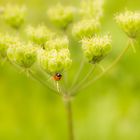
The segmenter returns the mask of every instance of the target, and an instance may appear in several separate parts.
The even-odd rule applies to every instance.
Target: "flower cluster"
[[[19,42],[17,42],[17,43],[8,48],[7,53],[7,55],[9,59],[11,62],[16,64],[26,69],[31,67],[35,62],[37,57],[36,50],[35,46],[34,48],[32,44],[28,43],[27,44],[25,43],[26,44]]]
[[[8,5],[6,6],[5,6],[2,15],[3,13],[3,17],[6,23],[10,25],[12,27],[16,29],[20,28],[23,23],[24,23],[25,13],[26,8],[24,6],[20,7],[16,5]]]
[[[9,35],[4,36],[0,35],[0,56],[3,58],[8,58],[12,63],[17,65],[25,69],[27,69],[31,68],[34,63],[36,62],[40,63],[39,64],[48,74],[53,75],[57,73],[61,73],[67,69],[71,66],[72,61],[70,57],[70,53],[68,48],[69,44],[67,37],[56,37],[49,40],[45,42],[44,47],[43,49],[41,45],[37,45],[30,42],[31,43],[25,43],[19,40],[18,38],[9,36]],[[41,47],[36,47],[36,46],[40,46]]]
[[[13,45],[16,44],[19,39],[15,37],[11,37],[8,35],[2,35],[1,33],[0,38],[0,58],[6,58],[7,56],[7,49]]]
[[[70,53],[68,48],[69,42],[67,37],[58,37],[53,33],[45,26],[43,25],[41,25],[36,28],[31,26],[27,28],[27,33],[32,42],[38,45],[37,53],[38,55],[38,61],[40,65],[48,74],[53,75],[56,73],[61,73],[66,70],[66,69],[70,67],[72,61],[70,58]]]
[[[68,47],[69,42],[67,37],[65,36],[63,37],[57,37],[46,42],[45,46],[44,46],[46,50],[50,50],[55,49],[58,51],[62,49],[67,49]]]
[[[98,36],[95,36],[91,38],[88,38],[82,39],[82,49],[84,53],[84,54],[90,63],[94,63],[92,64],[98,63],[110,52],[112,47],[111,44],[111,37],[107,35],[102,37]]]
[[[61,73],[67,69],[71,66],[72,60],[70,58],[70,53],[68,47],[69,42],[67,38],[66,37],[62,37],[60,38],[56,38],[51,40],[47,42],[46,42],[45,46],[45,50],[41,49],[38,56],[40,65],[43,69],[51,75],[53,75],[57,73]]]
[[[82,20],[78,22],[73,25],[72,32],[73,36],[75,36],[77,38],[81,39],[85,37],[91,37],[96,34],[100,27],[100,26],[99,22],[96,21],[92,19],[85,19],[83,20]]]
[[[33,43],[40,45],[44,45],[46,42],[47,41],[51,39],[53,35],[53,33],[44,25],[40,25],[36,27],[30,26],[28,26],[26,32],[27,30],[27,34],[29,38],[30,38]]]
[[[48,16],[53,23],[59,27],[64,29],[73,21],[74,17],[74,8],[72,7],[67,6],[63,6],[59,4],[55,6],[50,8],[47,12]]]
[[[66,70],[71,66],[72,62],[70,53],[69,48],[69,39],[65,36],[58,36],[51,31],[44,25],[40,25],[35,27],[29,25],[26,29],[26,32],[29,39],[29,43],[24,43],[10,36],[6,36],[0,37],[0,54],[2,58],[7,57],[13,63],[23,68],[27,69],[32,67],[35,62],[39,63],[39,66],[50,75],[54,75],[57,73],[61,73]],[[80,21],[73,24],[72,28],[72,32],[73,36],[81,40],[82,49],[85,55],[90,63],[98,63],[110,52],[111,48],[111,39],[108,35],[101,37],[96,35],[100,28],[99,18],[100,18],[102,12],[101,10],[102,4],[103,6],[102,0],[97,1],[97,0],[91,1],[93,0],[83,1],[81,7],[82,19],[80,16]],[[70,23],[74,20],[75,8],[67,6],[66,7],[59,4],[50,8],[47,13],[51,21],[62,29],[66,29]],[[24,21],[25,9],[26,8],[22,7],[7,5],[3,11],[3,16],[5,20],[11,27],[18,28],[22,25]]]
[[[115,17],[116,21],[124,32],[131,38],[136,38],[137,36],[140,32],[140,12],[124,11],[126,12],[122,13],[119,14]]]
[[[103,13],[103,9],[102,11],[103,8],[104,0],[82,0],[80,10],[80,14],[85,18],[91,18],[96,20],[99,21]]]

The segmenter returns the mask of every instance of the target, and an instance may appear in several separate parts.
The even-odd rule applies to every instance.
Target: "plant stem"
[[[136,53],[136,49],[134,45],[134,41],[136,41],[132,38],[128,38],[130,39],[128,40],[130,44],[130,46],[131,46],[134,53]]]
[[[43,81],[35,74],[30,70],[28,70],[30,76],[41,84],[48,88],[54,92],[57,93],[57,91],[55,89],[48,85]]]
[[[68,98],[67,98],[64,100],[67,114],[67,122],[68,128],[69,140],[74,140],[74,136],[73,127],[73,122],[72,113],[72,109],[71,100],[69,96]]]
[[[64,74],[64,85],[66,89],[68,85],[68,75],[67,70]]]
[[[80,82],[80,83],[75,86],[71,91],[72,95],[75,95],[75,91],[83,86],[83,85],[88,79],[91,75],[95,69],[96,67],[96,65],[93,65],[91,69],[87,74]]]
[[[76,74],[74,79],[72,83],[71,90],[75,84],[76,84],[78,79],[80,75],[82,70],[83,70],[84,63],[84,59],[83,59],[80,64],[79,70],[78,70],[77,74]]]

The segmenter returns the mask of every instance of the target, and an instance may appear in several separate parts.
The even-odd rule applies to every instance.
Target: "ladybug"
[[[62,77],[63,76],[59,73],[56,73],[53,77],[54,80],[56,81],[60,81]]]

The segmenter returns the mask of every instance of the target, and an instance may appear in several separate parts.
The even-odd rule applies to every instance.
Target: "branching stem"
[[[48,88],[52,91],[56,93],[58,92],[55,90],[55,89],[48,85],[35,74],[30,70],[28,70],[28,72],[30,76],[41,84]]]
[[[73,82],[72,83],[71,90],[76,83],[80,75],[84,65],[84,61],[85,60],[81,61],[79,69],[77,73],[74,78]]]
[[[84,77],[80,83],[71,90],[72,95],[75,95],[75,91],[80,88],[82,87],[85,82],[86,81],[87,81],[91,74],[92,74],[96,67],[96,65],[94,64],[91,69],[85,77]]]

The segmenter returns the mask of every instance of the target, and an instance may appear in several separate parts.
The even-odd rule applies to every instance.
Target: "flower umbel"
[[[59,4],[55,6],[50,8],[47,12],[48,16],[52,22],[56,25],[61,28],[65,28],[64,29],[73,21],[74,15],[74,8],[69,6],[63,6],[60,4]]]
[[[116,21],[124,32],[131,38],[136,38],[137,36],[140,32],[140,12],[124,11],[126,12],[122,13],[119,14],[115,17]]]
[[[0,35],[0,57],[2,58],[6,58],[7,56],[7,49],[17,43],[19,40],[18,38],[9,36],[10,35]]]
[[[104,0],[82,0],[80,10],[81,15],[85,18],[88,18],[86,17],[94,19],[98,21],[100,20],[100,19],[103,14],[103,8]]]
[[[10,25],[12,27],[16,29],[19,29],[24,22],[25,18],[25,14],[26,8],[24,6],[12,5],[6,5],[3,12],[3,17],[6,23]]]
[[[51,75],[54,75],[56,73],[61,73],[67,69],[71,66],[72,60],[70,58],[70,53],[68,47],[69,43],[67,38],[65,37],[63,38],[57,38],[53,40],[48,41],[45,47],[45,50],[43,50],[39,51],[39,57],[38,55],[39,61],[39,62],[42,68]]]
[[[7,53],[8,57],[11,61],[12,62],[24,68],[29,68],[35,63],[36,59],[36,49],[37,48],[33,47],[33,45],[29,43],[30,44],[16,43],[18,44],[11,46],[13,47],[8,48]]]
[[[98,32],[98,31],[100,27],[100,26],[99,22],[92,19],[86,19],[82,20],[75,24],[74,25],[72,29],[72,32],[73,36],[74,36],[79,39],[81,39],[85,37],[91,37]]]
[[[94,36],[96,37],[82,39],[82,49],[84,53],[84,54],[90,63],[98,63],[110,52],[112,47],[111,44],[111,37],[107,35],[102,37],[98,36]]]
[[[31,40],[33,42],[39,45],[44,45],[46,42],[47,41],[51,38],[52,38],[53,34],[45,25],[40,25],[36,27],[30,26],[28,26],[26,32],[27,30],[27,34]]]
[[[82,2],[80,6],[76,10],[72,7],[68,6],[63,6],[59,4],[53,7],[48,10],[48,16],[53,23],[61,29],[56,29],[55,35],[47,26],[46,28],[45,24],[37,26],[28,26],[26,30],[28,38],[24,38],[24,34],[18,30],[15,30],[12,36],[6,35],[0,35],[0,60],[1,58],[3,63],[6,60],[18,68],[19,68],[29,76],[51,90],[62,98],[64,102],[67,112],[68,123],[69,133],[69,140],[75,140],[75,135],[73,129],[73,115],[71,103],[73,98],[77,95],[79,91],[84,89],[98,80],[103,76],[118,63],[127,51],[131,45],[134,50],[135,50],[136,39],[140,32],[140,12],[135,12],[127,11],[116,16],[116,20],[119,25],[122,29],[128,36],[128,44],[108,66],[104,67],[100,66],[100,62],[108,55],[112,48],[112,40],[110,35],[99,36],[97,32],[100,31],[100,20],[103,13],[103,8],[104,0],[81,0]],[[10,26],[16,29],[19,29],[24,22],[25,8],[17,6],[8,5],[4,8],[0,8],[0,14]],[[75,58],[73,66],[68,72],[68,69],[72,64],[71,54],[69,48],[70,43],[72,51],[72,56]],[[84,57],[80,55],[79,45],[81,45],[81,49],[84,55],[88,61],[88,65],[85,64]],[[23,37],[22,41],[13,36],[17,35]],[[101,71],[96,71],[97,65],[103,70]],[[68,33],[71,33],[78,40],[76,40]],[[73,28],[68,28],[71,23]],[[76,23],[72,23],[72,22],[76,20]],[[27,43],[23,41],[28,40]],[[36,20],[39,21],[40,18]]]
[[[45,50],[49,50],[56,49],[58,51],[62,49],[68,49],[69,41],[67,37],[65,36],[63,37],[57,37],[46,42],[45,47],[44,45]]]

